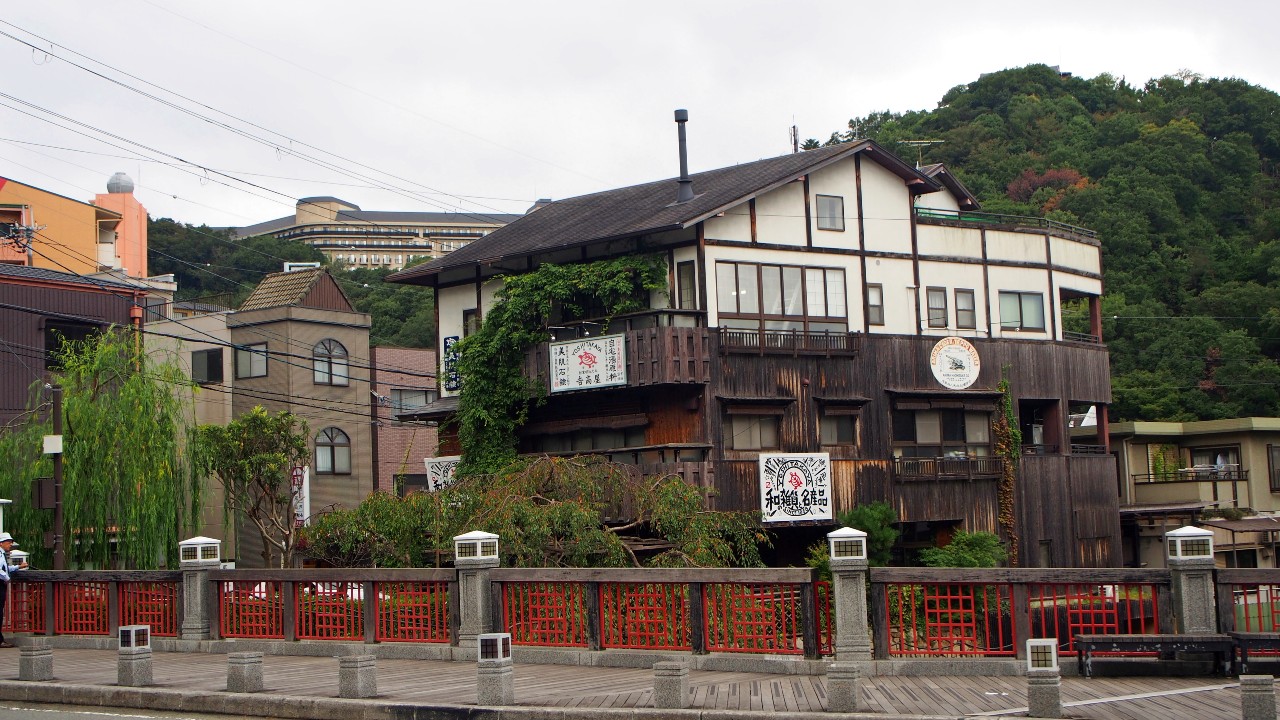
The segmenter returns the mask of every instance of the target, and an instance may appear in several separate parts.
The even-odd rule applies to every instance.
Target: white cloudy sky
[[[675,107],[689,109],[690,170],[697,171],[789,152],[789,126],[820,140],[868,111],[930,109],[948,89],[999,69],[1044,62],[1089,79],[1106,71],[1137,85],[1187,68],[1207,77],[1235,77],[1280,90],[1280,71],[1268,35],[1280,22],[1280,3],[1239,1],[880,3],[812,1],[479,2],[280,0],[221,0],[201,3],[154,0],[45,1],[5,5],[0,31],[49,50],[45,53],[0,35],[0,175],[87,200],[119,169],[138,181],[137,195],[153,215],[212,225],[242,225],[290,214],[296,197],[333,194],[371,210],[439,210],[522,212],[536,197],[566,197],[677,174]],[[206,106],[198,111],[265,140],[260,143],[166,107],[74,66],[72,62],[193,108],[163,91],[177,92]],[[210,170],[154,163],[168,155]],[[327,159],[324,168],[292,153]]]

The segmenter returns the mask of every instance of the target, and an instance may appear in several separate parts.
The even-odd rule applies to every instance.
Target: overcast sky
[[[5,4],[0,30],[44,49],[45,53],[0,35],[0,175],[81,200],[103,191],[111,173],[124,170],[138,183],[137,196],[154,216],[213,226],[244,225],[291,214],[296,197],[334,195],[370,210],[459,210],[467,212],[522,212],[538,197],[561,198],[673,176],[679,170],[672,110],[687,107],[690,165],[695,172],[790,152],[789,128],[797,124],[801,138],[825,138],[867,112],[932,109],[947,90],[988,72],[1035,63],[1051,64],[1086,79],[1108,72],[1135,85],[1185,69],[1210,77],[1238,77],[1273,90],[1280,89],[1280,70],[1269,35],[1280,23],[1280,2],[875,3],[790,1],[498,2],[224,0],[201,2],[44,0]],[[72,62],[236,128],[243,135],[172,109],[77,67]]]

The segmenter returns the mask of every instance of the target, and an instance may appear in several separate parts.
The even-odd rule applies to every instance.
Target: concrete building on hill
[[[354,204],[329,195],[298,199],[295,214],[249,226],[232,229],[240,238],[265,235],[305,242],[314,246],[332,261],[349,268],[381,268],[398,269],[415,260],[425,257],[435,258],[456,250],[521,216],[514,214],[478,212],[428,212],[366,211]]]

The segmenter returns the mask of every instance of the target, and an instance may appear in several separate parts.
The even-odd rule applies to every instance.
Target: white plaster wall
[[[959,211],[959,206],[954,196],[948,190],[944,189],[939,191],[916,196],[914,203],[917,208],[927,208],[957,212]]]
[[[851,157],[820,169],[810,174],[810,190],[811,202],[810,215],[813,232],[813,247],[831,247],[849,249],[858,248],[857,201],[857,174],[854,159]],[[817,196],[822,195],[838,196],[843,199],[844,221],[845,230],[841,231],[829,230],[819,230],[817,226]]]
[[[903,180],[873,161],[865,160],[861,164],[862,190],[863,199],[865,247],[867,251],[910,252],[911,243],[910,230],[912,203]]]
[[[867,258],[867,284],[879,284],[883,285],[884,314],[885,324],[881,326],[870,326],[865,330],[870,333],[893,334],[914,334],[916,326],[914,291],[909,288],[914,285],[914,275],[913,264],[909,256],[902,258]],[[860,303],[862,294],[860,288],[858,294]]]
[[[440,288],[437,292],[437,303],[439,319],[437,357],[444,359],[444,338],[454,336],[461,338],[463,334],[462,312],[476,307],[476,292],[474,284],[467,284]],[[457,391],[446,390],[442,381],[439,386],[441,396],[458,395]]]
[[[496,293],[503,287],[503,280],[499,279],[486,280],[481,286],[481,311],[482,317],[486,315],[490,309],[494,306]]]
[[[1055,287],[1060,290],[1064,289],[1077,291],[1085,294],[1098,296],[1102,295],[1102,281],[1098,279],[1072,275],[1060,272],[1054,272]]]
[[[982,240],[981,231],[975,228],[961,228],[944,226],[917,224],[917,246],[921,257],[934,256],[960,257],[982,259]]]
[[[807,241],[805,229],[805,211],[803,182],[792,182],[758,197],[756,204],[757,226],[757,242],[767,244],[805,246]]]
[[[998,231],[987,231],[987,255],[990,260],[997,261],[1031,262],[1042,263],[1046,262],[1045,244],[1044,235]]]
[[[941,287],[946,289],[948,318],[946,328],[929,328],[927,312],[922,312],[922,332],[927,335],[944,335],[985,336],[987,326],[983,270],[983,266],[978,264],[951,263],[922,261],[920,266],[921,284],[921,291],[920,295],[922,307],[927,309],[927,297],[924,290],[929,287]],[[955,289],[966,289],[974,291],[976,322],[976,329],[961,329],[956,326]],[[993,306],[993,313],[998,309]]]
[[[1092,273],[1101,274],[1101,253],[1099,247],[1068,239],[1051,236],[1050,245],[1054,265]]]
[[[751,242],[750,208],[748,203],[744,203],[738,206],[726,210],[723,216],[710,218],[704,222],[704,233],[706,238],[710,240],[723,240],[747,242]]]

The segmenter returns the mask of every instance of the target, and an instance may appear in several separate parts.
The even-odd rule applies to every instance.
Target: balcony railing
[[[897,480],[925,480],[958,479],[970,480],[998,478],[1002,471],[1002,458],[990,456],[970,458],[966,457],[922,458],[894,458],[894,473]]]
[[[627,387],[635,387],[664,384],[705,383],[710,380],[710,353],[708,329],[692,326],[650,325],[629,329],[630,325],[623,324],[618,331],[616,323],[653,320],[657,314],[649,313],[645,315],[616,318],[608,333],[625,332]],[[542,343],[526,353],[524,367],[525,377],[546,379],[549,375],[549,343]],[[561,327],[554,331],[560,342],[577,336],[571,328]],[[591,332],[591,337],[603,335],[603,331]]]
[[[952,211],[940,209],[916,208],[916,216],[921,219],[926,219],[1022,227],[1056,231],[1089,238],[1096,238],[1095,231],[1040,217],[1020,216],[971,211]]]
[[[861,333],[818,332],[781,330],[763,330],[719,328],[717,332],[720,340],[720,350],[722,354],[732,353],[809,355],[818,354],[830,356],[856,354],[861,348]]]
[[[1108,455],[1106,445],[1081,444],[1073,444],[1070,445],[1070,455]]]
[[[1248,481],[1248,471],[1237,468],[1194,467],[1154,473],[1132,475],[1134,482],[1138,484],[1161,483],[1199,482]]]
[[[1085,333],[1081,333],[1063,330],[1063,337],[1064,341],[1094,344],[1101,344],[1101,338],[1096,335]]]

